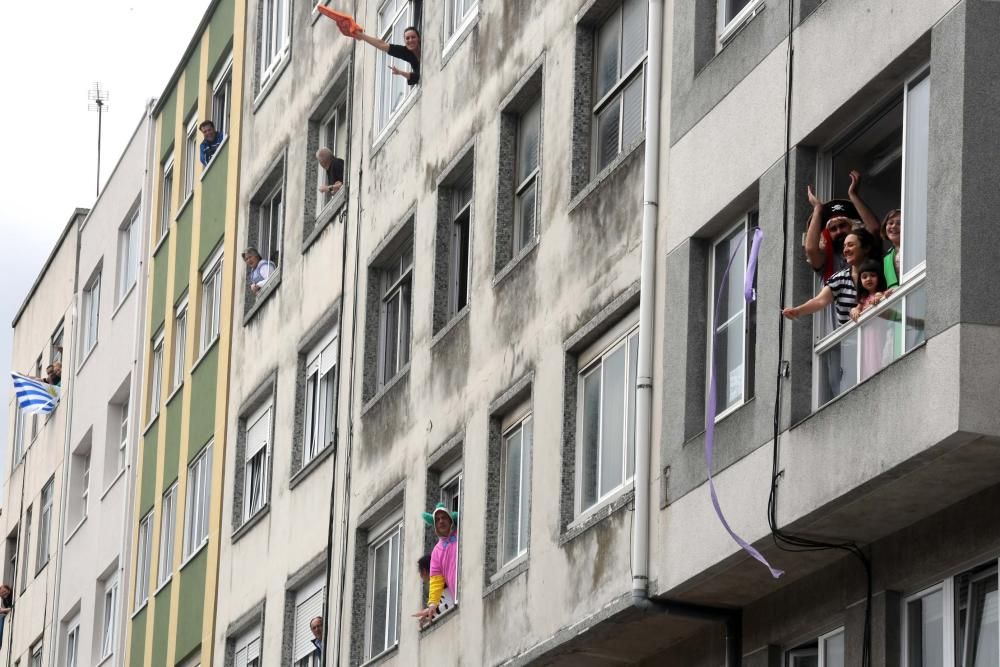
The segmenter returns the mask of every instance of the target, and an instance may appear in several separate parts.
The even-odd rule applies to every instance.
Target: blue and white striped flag
[[[25,413],[49,414],[55,410],[59,400],[59,387],[16,373],[11,373],[19,409]]]

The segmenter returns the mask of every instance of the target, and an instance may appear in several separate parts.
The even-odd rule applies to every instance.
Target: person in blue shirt
[[[200,161],[203,166],[207,166],[224,139],[224,132],[217,132],[213,120],[205,120],[198,126],[203,136],[203,140],[200,145]]]
[[[323,648],[322,645],[323,625],[324,621],[322,616],[317,616],[310,620],[310,629],[314,637],[311,641],[315,648],[315,653],[321,656]]]

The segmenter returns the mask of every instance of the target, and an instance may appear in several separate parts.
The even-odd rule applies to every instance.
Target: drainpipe
[[[649,598],[649,571],[652,389],[653,375],[653,348],[655,299],[656,240],[658,205],[661,94],[664,0],[649,0],[646,85],[643,208],[641,258],[639,332],[636,396],[635,473],[634,517],[631,542],[632,580],[632,599],[634,607],[642,611],[724,624],[726,633],[726,667],[740,667],[742,652],[742,616],[740,610],[705,606],[681,602]]]

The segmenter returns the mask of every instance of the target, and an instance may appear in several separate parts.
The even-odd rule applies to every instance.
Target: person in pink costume
[[[454,601],[457,597],[457,573],[458,557],[457,512],[450,512],[443,503],[438,503],[432,513],[422,513],[424,520],[433,526],[438,540],[431,553],[430,571],[428,599],[426,608],[415,614],[422,626],[430,623],[438,612],[444,597]]]

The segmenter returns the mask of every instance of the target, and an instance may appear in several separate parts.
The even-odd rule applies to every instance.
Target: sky
[[[6,102],[0,108],[3,158],[0,162],[0,247],[4,256],[4,288],[0,293],[0,374],[9,389],[0,414],[0,432],[3,436],[0,472],[9,464],[8,402],[13,394],[9,379],[13,319],[75,207],[91,208],[96,196],[97,114],[88,110],[88,92],[96,81],[111,92],[107,112],[103,117],[101,161],[101,179],[107,179],[141,118],[147,100],[158,96],[166,85],[209,4],[209,0],[173,0],[164,3],[145,0],[80,0],[67,3],[6,2],[0,9],[0,58]]]

